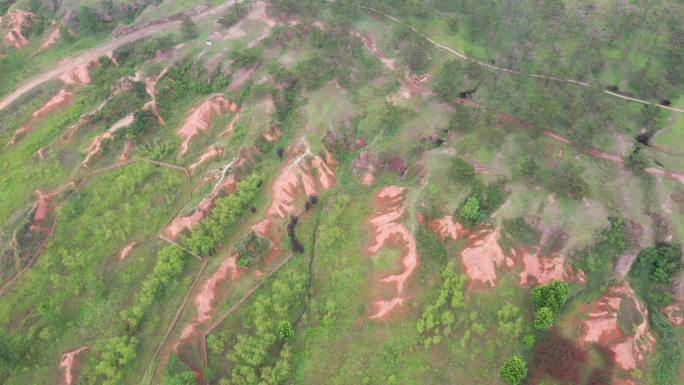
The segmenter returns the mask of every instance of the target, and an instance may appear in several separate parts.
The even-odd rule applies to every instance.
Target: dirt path
[[[177,27],[182,23],[179,19],[149,26],[135,31],[123,36],[114,39],[103,45],[87,50],[76,57],[57,64],[53,69],[35,76],[27,80],[18,88],[11,93],[0,100],[0,111],[1,111],[31,90],[41,84],[72,70],[77,67],[82,66],[122,46],[159,33],[169,31]],[[209,9],[193,17],[193,21],[198,22],[220,15],[227,9],[235,4],[237,0],[229,0],[219,5]]]
[[[412,31],[424,38],[434,46],[451,54],[463,60],[468,60],[473,61],[482,67],[489,69],[489,70],[511,74],[561,82],[572,84],[602,92],[607,95],[628,101],[635,102],[646,105],[652,105],[667,110],[680,113],[684,113],[684,109],[669,106],[665,106],[658,103],[652,103],[645,100],[627,96],[604,89],[600,89],[585,82],[572,79],[568,79],[545,75],[531,73],[527,73],[512,69],[496,66],[489,63],[477,60],[436,41],[429,36],[410,25],[407,25]],[[359,5],[360,8],[366,9],[378,14],[396,23],[405,24],[402,20],[371,7]],[[335,0],[326,0],[331,3],[335,3]]]

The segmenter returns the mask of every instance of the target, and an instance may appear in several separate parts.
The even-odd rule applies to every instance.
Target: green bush
[[[569,284],[556,280],[546,285],[538,286],[534,287],[531,292],[532,302],[537,310],[545,307],[552,311],[554,314],[558,314],[564,306],[569,294]]]
[[[510,385],[518,385],[522,384],[526,377],[528,372],[527,365],[524,360],[520,357],[514,355],[504,362],[499,371],[500,376],[503,381]]]
[[[475,180],[476,175],[474,167],[469,163],[459,157],[455,157],[450,161],[449,170],[449,176],[453,179],[460,182],[466,183],[470,183]]]
[[[541,307],[536,310],[533,323],[533,327],[538,330],[544,331],[550,329],[553,324],[555,320],[555,315],[553,311],[548,307]]]

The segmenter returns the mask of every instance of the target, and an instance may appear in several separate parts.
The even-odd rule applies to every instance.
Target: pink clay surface
[[[226,112],[231,109],[231,102],[222,95],[218,94],[213,96],[188,112],[182,127],[177,131],[177,135],[183,139],[181,146],[181,155],[187,152],[189,144],[193,137],[201,133],[209,130],[213,118]]]
[[[457,222],[455,222],[452,215],[445,215],[444,217],[437,219],[433,219],[428,222],[428,226],[440,239],[445,240],[449,238],[456,240],[460,239],[462,236],[466,235],[465,230],[461,224]]]
[[[234,130],[236,124],[239,119],[240,119],[241,115],[240,113],[237,113],[231,120],[224,131],[218,136],[223,136],[231,134]]]
[[[669,306],[662,309],[662,311],[673,324],[677,326],[681,326],[684,325],[684,310],[680,304],[674,304]]]
[[[214,158],[223,156],[224,152],[224,149],[213,145],[208,148],[206,152],[199,157],[197,161],[191,164],[188,168],[190,174],[193,174],[196,169],[201,165],[206,162]]]
[[[175,241],[183,232],[192,230],[212,208],[214,202],[223,191],[230,193],[234,192],[238,182],[235,174],[231,174],[220,183],[214,186],[211,193],[201,201],[191,215],[175,217],[171,222],[163,231],[163,235]]]
[[[102,145],[105,141],[113,138],[116,132],[120,129],[128,126],[132,124],[134,120],[134,114],[132,113],[127,115],[115,123],[108,129],[103,133],[94,138],[86,150],[85,160],[82,163],[86,168],[95,155],[99,154],[102,149]]]
[[[637,300],[632,289],[627,284],[610,287],[605,294],[592,305],[593,311],[589,314],[589,318],[583,322],[583,333],[581,338],[584,343],[597,343],[608,348],[613,351],[616,363],[624,370],[629,371],[636,369],[637,362],[643,362],[646,353],[652,350],[655,340],[648,328],[648,312],[644,305]],[[642,315],[642,321],[636,328],[634,336],[625,336],[618,326],[617,322],[618,312],[623,300],[635,301],[637,311]]]
[[[317,185],[323,190],[332,188],[335,184],[335,176],[333,172],[330,168],[319,156],[315,156],[310,153],[307,142],[302,142],[297,150],[299,156],[287,163],[278,176],[271,187],[272,204],[267,211],[267,216],[285,218],[295,211],[295,203],[297,199],[317,195]],[[312,175],[315,169],[317,178]]]
[[[483,230],[473,235],[469,239],[469,245],[461,252],[461,258],[464,265],[466,273],[472,283],[477,282],[488,283],[494,288],[496,280],[496,267],[505,263],[510,267],[510,262],[506,261],[506,257],[498,242],[501,233],[497,230]]]
[[[50,47],[56,43],[60,38],[60,29],[61,28],[57,27],[50,33],[44,42],[41,47],[42,49],[46,49]]]
[[[361,176],[361,184],[367,187],[371,186],[375,181],[375,177],[372,172],[368,171]]]
[[[74,383],[75,375],[75,360],[77,355],[88,350],[87,345],[76,350],[69,352],[65,353],[62,357],[60,363],[60,367],[64,368],[64,372],[63,383],[66,385],[71,385]]]
[[[211,313],[215,310],[214,301],[221,285],[228,279],[232,281],[238,278],[240,274],[237,264],[237,255],[233,255],[224,260],[217,271],[207,280],[201,290],[195,298],[195,303],[197,310],[197,315],[183,330],[181,334],[179,344],[181,344],[193,336],[201,324],[206,322],[211,319]]]
[[[271,127],[263,132],[262,135],[269,143],[273,143],[279,139],[281,135],[281,131],[279,126],[277,125],[272,125]]]
[[[119,260],[122,261],[126,259],[137,245],[141,242],[139,241],[135,241],[124,247],[119,254]]]
[[[251,229],[258,235],[261,237],[266,237],[268,234],[271,228],[272,224],[271,220],[267,219],[263,219],[263,220],[253,225]]]
[[[528,285],[528,277],[533,277],[538,284],[544,285],[554,280],[567,281],[571,279],[572,275],[570,268],[565,266],[565,259],[561,257],[550,258],[542,256],[538,256],[534,255],[528,251],[523,251],[522,256],[523,270],[519,275],[521,285]]]
[[[130,140],[126,140],[122,152],[119,157],[118,162],[121,163],[128,162],[126,161],[130,160],[131,154],[134,148],[134,143]]]
[[[151,97],[151,100],[146,103],[143,107],[144,110],[151,111],[162,125],[165,125],[165,122],[161,116],[159,109],[156,103],[156,99],[157,95],[156,85],[163,76],[164,76],[168,69],[167,65],[156,77],[150,77],[145,79],[145,86],[147,94]]]
[[[9,45],[18,48],[25,46],[29,43],[23,34],[23,29],[28,26],[31,20],[37,16],[34,13],[18,10],[6,14],[10,19],[9,24],[10,28],[9,32],[5,36],[5,42]]]
[[[415,238],[405,224],[397,222],[405,215],[405,195],[408,189],[394,185],[384,187],[376,194],[375,205],[375,215],[370,221],[372,240],[366,251],[371,255],[376,254],[381,248],[386,246],[400,250],[402,254],[401,262],[403,269],[401,273],[383,277],[380,281],[384,283],[395,283],[395,295],[392,299],[375,301],[373,305],[375,311],[369,318],[376,319],[384,317],[395,308],[403,303],[407,298],[403,296],[405,283],[418,267],[419,261]]]
[[[33,124],[49,113],[61,107],[68,105],[72,100],[73,94],[61,88],[57,95],[56,95],[46,102],[46,104],[32,113],[32,117],[31,122],[17,130],[16,130],[10,142],[10,146],[16,144],[19,138],[25,134],[33,130]]]
[[[91,80],[89,72],[89,66],[94,62],[91,62],[75,67],[67,71],[60,75],[59,79],[67,85],[84,84],[90,84]]]

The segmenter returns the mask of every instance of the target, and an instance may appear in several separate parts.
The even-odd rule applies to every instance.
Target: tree
[[[99,16],[95,13],[91,7],[87,6],[80,6],[78,18],[79,22],[79,28],[83,34],[89,34],[98,32],[103,29],[102,21]]]
[[[479,199],[475,196],[469,196],[466,201],[466,202],[459,212],[459,220],[464,223],[470,225],[474,225],[480,217],[480,204]]]
[[[291,322],[287,320],[282,320],[277,324],[276,331],[278,338],[282,341],[286,342],[291,340],[294,336],[294,330],[293,326]]]
[[[644,153],[640,151],[640,148],[636,148],[626,156],[624,162],[627,167],[636,172],[641,172],[644,168],[648,166],[648,158]]]
[[[519,356],[514,355],[504,362],[499,371],[500,376],[503,381],[510,385],[518,385],[522,384],[524,380],[527,376],[528,370],[526,362]]]
[[[563,307],[569,295],[569,285],[561,281],[555,280],[546,285],[538,286],[534,287],[531,292],[532,302],[538,310],[539,309],[545,307],[549,308],[556,315]]]
[[[463,66],[459,60],[455,59],[452,59],[445,62],[436,77],[435,82],[436,83],[434,89],[438,95],[446,99],[457,98],[462,84],[463,74]]]
[[[459,182],[464,182],[471,183],[475,178],[475,171],[473,166],[469,163],[459,157],[456,157],[451,160],[449,167],[449,173],[450,177]]]
[[[196,38],[199,34],[197,26],[190,16],[186,15],[182,18],[181,29],[181,34],[184,39],[188,40]]]
[[[538,330],[544,331],[550,329],[553,324],[555,320],[555,316],[553,311],[548,307],[541,307],[536,311],[533,323],[533,327]]]

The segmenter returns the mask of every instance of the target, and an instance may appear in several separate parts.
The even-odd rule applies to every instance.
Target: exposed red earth
[[[220,147],[214,146],[216,145],[211,145],[204,154],[201,155],[196,162],[192,163],[188,168],[189,174],[193,174],[196,169],[201,165],[206,162],[214,158],[224,156],[224,149]]]
[[[36,200],[36,207],[33,220],[29,229],[33,232],[39,232],[48,233],[49,229],[42,226],[44,221],[47,217],[51,210],[52,201],[53,201],[55,197],[62,193],[65,189],[74,187],[77,184],[73,181],[69,181],[64,185],[56,190],[49,192],[44,192],[40,190],[35,190]]]
[[[17,10],[8,13],[6,17],[9,17],[9,27],[10,29],[5,36],[4,39],[7,44],[15,48],[21,48],[29,43],[23,34],[24,28],[28,27],[32,20],[37,16],[31,12]]]
[[[61,89],[56,95],[46,102],[46,104],[32,113],[32,117],[30,122],[24,126],[16,130],[10,141],[9,145],[15,145],[22,136],[33,130],[33,125],[47,114],[59,108],[66,106],[71,103],[74,94],[63,89]]]
[[[108,140],[112,139],[118,130],[119,130],[130,125],[134,122],[134,115],[135,114],[131,113],[122,118],[111,126],[111,127],[104,132],[93,139],[90,144],[87,148],[85,157],[82,163],[83,167],[87,167],[93,158],[101,152],[103,143]]]
[[[319,156],[311,153],[308,143],[303,138],[299,143],[294,145],[290,150],[296,157],[287,163],[273,183],[270,190],[271,192],[272,202],[267,211],[267,216],[285,218],[294,213],[296,208],[295,204],[298,199],[318,195],[319,189],[329,189],[335,186],[335,176],[329,165]]]
[[[466,274],[469,278],[471,288],[476,282],[487,283],[494,287],[497,279],[496,268],[504,264],[509,268],[514,266],[514,260],[505,255],[498,242],[500,235],[499,229],[484,229],[475,233],[468,238],[468,246],[461,252],[461,258],[464,265]]]
[[[684,326],[684,307],[680,304],[674,304],[669,306],[662,309],[661,310],[667,317],[675,326]]]
[[[60,367],[64,369],[64,376],[61,382],[64,385],[70,385],[74,384],[76,375],[75,376],[76,356],[90,349],[86,346],[70,352],[65,353],[62,357],[60,363]]]
[[[60,27],[55,27],[57,28],[53,29],[44,42],[41,47],[42,49],[46,49],[50,47],[56,43],[60,38]]]
[[[551,258],[532,253],[526,250],[520,252],[523,267],[523,271],[519,274],[520,284],[524,286],[530,283],[529,278],[532,277],[537,284],[546,285],[554,280],[558,280],[567,282],[573,279],[572,267],[565,265],[565,258],[561,256]],[[514,256],[519,253],[514,250]]]
[[[454,221],[453,215],[446,215],[441,218],[432,219],[427,222],[427,227],[442,240],[446,240],[450,238],[454,240],[457,240],[464,236],[468,236],[469,232],[459,223]]]
[[[367,187],[371,186],[375,181],[375,177],[372,172],[368,171],[361,176],[361,184]]]
[[[130,140],[126,140],[124,147],[119,157],[118,162],[121,164],[126,162],[130,160],[132,152],[134,148],[134,143]]]
[[[238,120],[239,120],[241,116],[241,112],[237,112],[233,118],[231,120],[224,131],[218,135],[221,137],[232,134],[234,130]],[[239,111],[239,106],[238,109]]]
[[[185,154],[188,150],[189,144],[193,137],[209,130],[212,121],[214,117],[219,116],[229,111],[237,112],[237,105],[232,103],[221,94],[215,94],[198,106],[190,110],[186,115],[185,121],[180,129],[178,129],[177,134],[183,140],[181,144],[181,155]]]
[[[374,302],[373,307],[374,311],[370,318],[375,319],[384,318],[394,309],[408,299],[404,294],[405,283],[418,267],[419,261],[415,237],[405,224],[399,221],[405,218],[406,204],[405,200],[408,189],[393,185],[384,187],[376,194],[374,215],[369,222],[372,240],[366,251],[371,256],[375,255],[382,247],[390,247],[401,251],[402,255],[401,260],[402,272],[381,278],[380,283],[395,284],[395,296],[388,300],[381,299]]]
[[[276,142],[280,137],[282,133],[280,128],[278,125],[274,124],[275,125],[272,125],[262,133],[262,135],[267,142],[271,143]]]
[[[136,241],[129,244],[122,249],[119,254],[118,259],[121,261],[125,260],[130,254],[133,250],[140,242],[141,241]]]
[[[215,298],[220,287],[228,278],[232,281],[236,280],[239,276],[240,272],[237,266],[237,255],[233,255],[225,259],[217,271],[205,282],[200,291],[195,298],[195,303],[197,311],[197,315],[185,328],[181,334],[179,344],[186,340],[195,334],[197,327],[201,324],[206,322],[211,319],[211,315],[215,308]]]
[[[159,109],[156,103],[156,99],[157,95],[156,85],[159,81],[165,74],[169,68],[167,65],[157,76],[145,78],[145,87],[147,94],[152,98],[143,107],[143,109],[152,112],[157,118],[161,125],[165,125],[165,122],[161,116]]]
[[[646,308],[636,297],[632,289],[626,284],[610,287],[605,294],[591,305],[591,311],[588,319],[582,323],[583,330],[581,341],[585,343],[595,343],[611,350],[614,354],[615,363],[626,372],[637,368],[637,364],[643,362],[646,354],[652,350],[655,340],[648,327],[648,312]],[[621,330],[618,324],[618,313],[622,306],[628,306],[638,313],[640,322],[630,326],[630,330]]]
[[[61,81],[67,85],[85,84],[89,84],[91,81],[89,70],[89,67],[97,62],[91,62],[75,67],[74,67],[60,75],[59,78]]]

